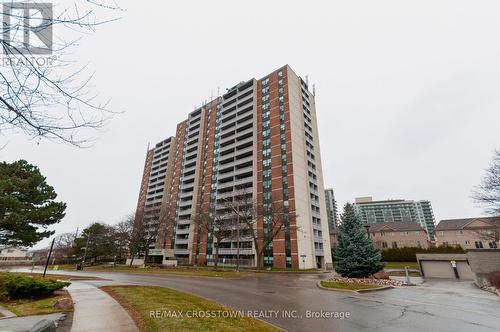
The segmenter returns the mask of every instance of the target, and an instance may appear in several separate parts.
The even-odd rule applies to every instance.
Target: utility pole
[[[51,244],[50,251],[49,251],[45,266],[43,276],[44,279],[45,277],[48,266],[49,262],[52,252],[55,240],[55,238],[54,238]]]
[[[89,229],[89,233],[87,237],[85,249],[84,255],[82,260],[81,269],[82,271],[84,268],[84,266],[85,262],[88,249],[90,237],[91,237],[91,233]]]

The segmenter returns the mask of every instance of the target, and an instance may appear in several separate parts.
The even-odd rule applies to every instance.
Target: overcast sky
[[[95,90],[112,99],[112,109],[125,112],[116,116],[98,136],[95,145],[88,149],[80,149],[47,141],[37,143],[20,134],[2,133],[0,142],[9,144],[0,152],[0,159],[10,161],[25,159],[38,166],[68,206],[66,218],[54,228],[59,232],[74,231],[96,221],[112,223],[135,210],[148,142],[155,143],[173,134],[176,125],[220,87],[221,92],[241,81],[261,77],[285,64],[316,85],[316,100],[325,187],[333,187],[340,205],[359,196],[373,196],[377,199],[399,198],[431,200],[437,220],[479,216],[483,213],[470,199],[472,188],[479,183],[496,147],[500,147],[500,45],[498,41],[500,9],[500,1],[405,1],[401,0],[387,1],[249,1],[119,1],[126,9],[121,20],[101,27],[93,34],[87,35],[74,51],[81,63],[87,63],[95,73]]]

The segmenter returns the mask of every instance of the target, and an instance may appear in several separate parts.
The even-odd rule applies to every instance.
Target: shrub
[[[382,252],[382,261],[389,262],[416,262],[416,254],[419,253],[465,253],[461,247],[449,247],[439,246],[441,247],[436,247],[425,249],[413,247],[396,248],[384,249]]]
[[[500,271],[496,271],[494,272],[490,272],[488,276],[489,281],[491,284],[493,286],[498,289],[500,289]]]
[[[53,280],[27,276],[13,275],[8,274],[2,277],[3,280],[0,283],[3,287],[0,293],[5,292],[10,299],[29,298],[34,298],[46,296],[52,294],[54,291],[70,285],[70,283]]]

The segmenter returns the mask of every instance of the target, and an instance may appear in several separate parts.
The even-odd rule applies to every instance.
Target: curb
[[[1,306],[0,307],[0,313],[3,317],[0,318],[1,319],[3,319],[17,317],[17,315],[16,315],[10,311],[5,308]]]
[[[325,290],[339,292],[355,293],[360,294],[370,292],[380,291],[383,290],[395,288],[392,286],[382,286],[375,288],[356,290],[338,289],[325,287],[321,285],[321,281],[318,281],[316,285],[317,285],[318,288]]]

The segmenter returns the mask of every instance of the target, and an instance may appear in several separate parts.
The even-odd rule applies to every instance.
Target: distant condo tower
[[[325,192],[325,201],[328,220],[329,226],[329,231],[331,232],[338,227],[340,221],[339,219],[338,212],[338,208],[337,201],[336,201],[333,189],[326,189]]]
[[[371,224],[383,222],[402,222],[409,221],[418,222],[427,232],[430,241],[434,241],[435,219],[430,201],[424,200],[417,201],[400,199],[394,200],[389,200],[375,201],[370,197],[360,197],[355,199],[354,208],[357,213],[361,216],[362,220],[365,224]]]

